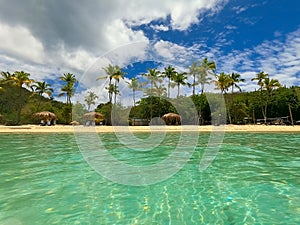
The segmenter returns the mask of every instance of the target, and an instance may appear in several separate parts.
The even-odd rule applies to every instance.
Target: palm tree
[[[24,100],[22,94],[22,90],[24,83],[28,88],[30,84],[34,82],[34,80],[29,78],[30,74],[23,71],[17,71],[12,75],[8,75],[9,79],[6,81],[11,82],[11,83],[19,88],[19,99],[18,116],[17,121],[19,125],[21,122],[21,113],[23,105]]]
[[[110,85],[111,86],[113,78],[116,77],[120,76],[122,74],[124,78],[124,73],[122,73],[121,69],[118,65],[114,66],[110,64],[108,66],[103,68],[104,72],[105,70],[106,75],[98,77],[96,80],[107,79],[108,77],[109,81],[108,88],[105,89],[109,90],[111,89]],[[109,96],[109,101],[111,104],[112,100],[112,97],[114,92],[110,92],[110,91],[108,92]],[[120,80],[120,77],[119,78]]]
[[[256,73],[256,77],[251,79],[251,81],[253,81],[257,80],[257,84],[260,86],[260,90],[262,91],[264,84],[264,80],[269,77],[269,74],[264,73],[262,70],[261,73],[260,71],[257,75]]]
[[[17,71],[10,77],[12,78],[10,78],[14,85],[17,85],[15,86],[19,87],[19,94],[21,97],[21,91],[24,84],[25,84],[28,88],[30,84],[34,82],[34,80],[33,79],[29,79],[30,74],[23,71]]]
[[[237,73],[232,72],[230,78],[231,76],[231,80],[232,92],[233,94],[234,88],[234,87],[238,88],[238,89],[241,93],[241,89],[240,87],[237,83],[241,82],[245,82],[245,79],[241,78],[241,75]]]
[[[13,74],[10,74],[7,70],[7,72],[2,71],[1,73],[2,79],[1,78],[1,83],[5,84],[6,83],[12,82],[12,78]]]
[[[266,124],[266,116],[264,112],[266,111],[264,110],[265,104],[265,100],[263,94],[263,90],[265,83],[264,85],[265,78],[266,80],[269,76],[269,74],[268,74],[263,71],[262,71],[258,73],[257,73],[255,78],[252,78],[251,81],[257,81],[257,85],[259,85],[259,87],[260,95],[259,93],[260,99],[260,104],[262,112],[265,122]]]
[[[185,71],[184,73],[176,73],[173,78],[174,83],[177,85],[177,98],[179,97],[180,93],[180,85],[190,85],[186,82],[184,82],[188,79],[187,78]]]
[[[115,68],[115,72],[112,77],[115,80],[114,87],[115,85],[114,90],[114,103],[116,103],[116,99],[118,94],[120,94],[120,92],[118,88],[118,87],[120,80],[120,79],[124,79],[124,73],[119,66],[116,65]]]
[[[162,72],[163,77],[168,78],[168,90],[167,94],[168,92],[167,96],[168,98],[170,97],[170,93],[171,81],[177,73],[175,69],[174,67],[173,69],[173,67],[169,65],[167,68],[164,68],[164,72]]]
[[[50,96],[51,98],[53,91],[52,87],[51,89],[51,84],[44,82],[37,82],[31,86],[34,90],[34,94],[38,94],[40,97],[40,99],[38,103],[37,110],[38,112],[40,105],[42,99],[41,96],[43,96],[43,94],[47,94],[49,98]]]
[[[231,77],[229,74],[224,74],[226,73],[222,72],[218,75],[216,75],[216,79],[214,82],[216,86],[216,88],[221,90],[221,95],[226,94],[226,92],[229,88],[230,87],[232,82]],[[227,106],[227,112],[229,120],[230,125],[231,123],[231,118],[230,111]],[[225,100],[226,105],[228,105],[228,102],[226,102],[226,97]]]
[[[155,86],[155,87],[153,91],[155,96],[159,97],[160,98],[163,96],[165,96],[167,92],[167,88],[162,84],[157,85],[156,83]]]
[[[109,95],[113,96],[114,94],[115,96],[119,94],[119,92],[118,88],[115,88],[117,87],[113,84],[111,84],[107,87],[104,88],[108,91]],[[115,102],[113,103],[116,103],[116,96],[115,98]],[[110,101],[109,103],[111,103]]]
[[[151,96],[153,93],[155,85],[156,87],[157,82],[161,83],[163,81],[160,78],[160,76],[161,72],[156,68],[152,69],[147,69],[148,71],[148,73],[142,75],[145,76],[150,82],[150,88],[147,92],[148,96]],[[152,105],[152,99],[151,97],[150,116],[151,118],[149,119],[152,119],[153,112]]]
[[[192,75],[193,79],[193,83],[191,85],[193,88],[192,95],[195,95],[195,88],[197,84],[196,81],[196,75],[198,74],[199,70],[198,62],[196,61],[194,62],[193,62],[191,66],[188,67],[189,71],[188,75],[189,74]]]
[[[58,96],[60,97],[66,95],[66,103],[67,105],[71,105],[72,104],[71,99],[71,98],[74,94],[74,84],[70,83],[67,83],[66,85],[61,88],[61,92],[62,91]]]
[[[208,59],[206,58],[204,58],[201,63],[198,69],[198,73],[196,74],[198,77],[198,82],[201,86],[201,93],[205,92],[204,91],[204,88],[205,84],[209,84],[209,82],[211,79],[211,78],[207,76],[214,74],[216,69],[216,65],[214,61],[208,61]]]
[[[88,107],[88,111],[90,111],[90,107],[91,105],[95,105],[95,101],[98,97],[94,92],[90,91],[88,92],[88,96],[85,97],[85,102],[86,102]]]
[[[58,95],[59,97],[65,95],[66,95],[66,103],[69,105],[71,105],[71,98],[74,94],[74,87],[77,80],[74,74],[70,73],[66,73],[68,74],[64,74],[64,76],[60,77],[61,80],[65,82],[65,86],[62,87],[61,90],[63,92]]]
[[[51,89],[51,84],[47,83],[43,81],[44,82],[37,82],[31,86],[34,88],[34,92],[41,96],[44,94],[47,94],[49,98],[50,97],[51,97],[54,90],[53,89],[52,87]]]
[[[231,85],[231,78],[229,74],[224,74],[226,73],[222,72],[218,75],[216,75],[216,80],[214,82],[216,86],[216,88],[221,90],[221,94],[227,93],[225,92],[228,90]]]
[[[159,85],[155,84],[155,89],[153,90],[155,94],[158,98],[158,116],[161,117],[161,97],[166,95],[167,89],[164,85],[160,83]],[[152,102],[151,103],[152,105]],[[151,107],[152,109],[152,106]]]
[[[281,87],[281,86],[280,82],[276,79],[271,79],[268,77],[263,80],[263,85],[262,87],[265,91],[266,89],[266,98],[264,102],[265,103],[262,111],[264,118],[265,124],[267,120],[267,108],[272,95],[273,90],[277,88]]]
[[[131,82],[127,82],[129,88],[132,89],[133,99],[133,105],[135,108],[136,104],[135,94],[138,89],[139,91],[141,87],[141,83],[138,82],[137,78],[133,78],[129,81]]]
[[[143,76],[145,76],[150,82],[150,95],[154,89],[154,88],[157,83],[158,82],[162,82],[162,81],[160,77],[161,72],[156,69],[158,68],[153,68],[155,69],[148,69],[147,68],[148,72],[147,74],[143,74]]]

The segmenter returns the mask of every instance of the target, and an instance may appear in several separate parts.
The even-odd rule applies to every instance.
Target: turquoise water
[[[127,186],[111,182],[94,171],[84,159],[76,144],[74,134],[0,134],[0,225],[83,224],[170,224],[174,225],[211,224],[300,224],[300,134],[226,134],[221,148],[216,158],[207,170],[199,173],[199,164],[208,140],[209,134],[201,134],[196,149],[188,163],[180,171],[170,178],[162,182],[147,186]],[[154,150],[143,152],[130,151],[123,147],[112,134],[100,134],[106,146],[114,157],[129,164],[138,165],[148,165],[162,160],[172,152],[172,147],[178,140],[178,134],[172,134],[167,135],[162,145]],[[147,138],[147,134],[136,134],[140,138]]]

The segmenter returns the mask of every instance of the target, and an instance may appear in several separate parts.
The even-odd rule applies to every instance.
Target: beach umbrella
[[[41,112],[35,113],[34,112],[33,117],[38,118],[44,120],[48,120],[57,119],[56,113],[55,115],[54,113],[47,111],[43,111]]]
[[[181,124],[181,116],[175,113],[168,113],[164,115],[163,114],[162,118],[168,126],[169,125],[176,125]]]
[[[104,115],[100,113],[96,112],[90,112],[85,114],[84,113],[83,118],[88,119],[95,119],[93,118],[100,119],[104,119]]]

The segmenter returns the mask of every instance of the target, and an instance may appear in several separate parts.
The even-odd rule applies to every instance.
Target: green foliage
[[[106,102],[108,103],[103,103],[99,104],[95,110],[95,111],[100,113],[104,115],[105,119],[104,121],[103,121],[105,125],[112,125],[111,116],[112,109],[113,105],[111,102]]]
[[[84,104],[82,104],[78,102],[75,102],[77,103],[73,105],[72,110],[72,121],[76,121],[80,123],[80,124],[84,124],[84,119],[82,118],[84,114],[88,112],[88,110],[86,110]]]
[[[137,109],[140,113],[141,114],[137,115],[137,118],[142,118],[150,120],[153,118],[158,117],[160,117],[165,114],[171,112],[177,113],[176,109],[174,108],[170,102],[165,99],[155,96],[150,96],[148,97],[142,98],[138,103]]]
[[[18,111],[19,103],[22,102],[21,118],[22,124],[37,124],[41,121],[32,117],[33,114],[37,112],[37,108],[39,104],[39,111],[50,111],[54,113],[58,116],[58,123],[64,123],[67,121],[64,117],[63,110],[62,110],[66,104],[61,102],[38,95],[34,95],[28,90],[24,88],[21,89],[22,98],[20,102],[19,92],[19,88],[11,84],[6,84],[0,94],[0,112],[3,116],[2,121],[3,124],[8,124],[15,125],[19,124],[18,121]]]

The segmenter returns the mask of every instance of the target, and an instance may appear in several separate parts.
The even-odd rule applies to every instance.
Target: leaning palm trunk
[[[22,95],[22,84],[19,89],[19,97],[18,101],[19,101],[18,105],[19,105],[18,109],[18,113],[17,122],[19,124],[21,124],[21,118],[22,106],[23,108],[22,103],[22,98],[23,100]]]
[[[196,81],[196,76],[197,75],[193,74],[193,95],[195,95],[195,87],[196,83],[195,85]]]
[[[228,97],[226,93],[225,95],[225,100],[226,104],[227,112],[229,123],[230,124],[232,124],[232,118],[230,110],[230,106]],[[232,103],[232,101],[230,101],[231,105]]]

